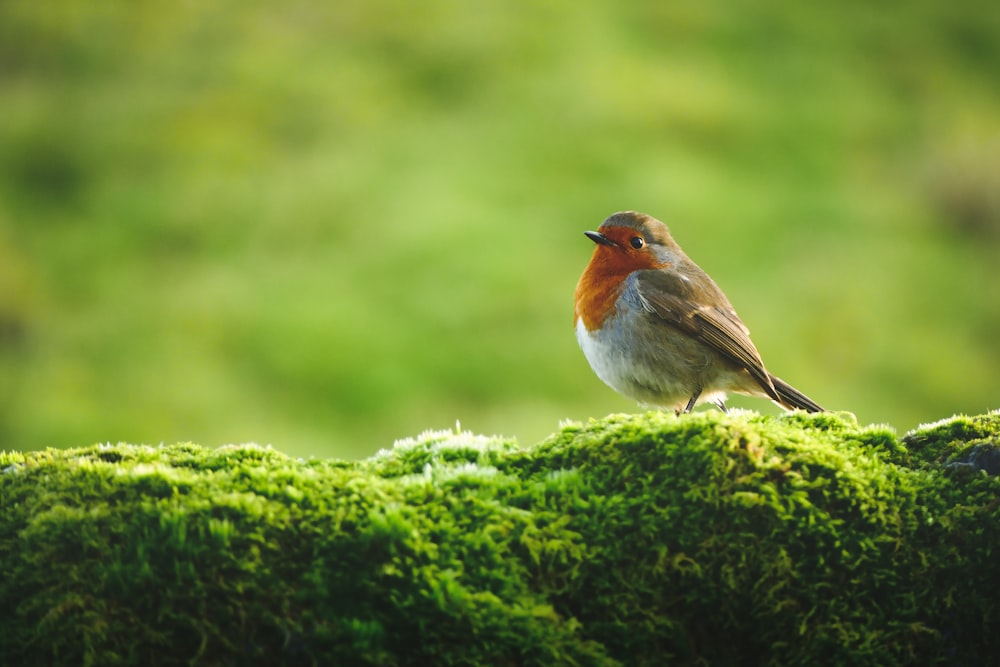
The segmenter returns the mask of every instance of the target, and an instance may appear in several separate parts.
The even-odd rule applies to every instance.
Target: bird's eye
[[[630,239],[630,245],[635,249],[641,249],[645,244],[645,243],[642,237],[635,236]]]

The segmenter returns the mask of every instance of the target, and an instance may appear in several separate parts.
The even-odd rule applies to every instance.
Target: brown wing
[[[689,272],[693,277],[689,279],[681,278],[678,273],[655,270],[642,271],[638,277],[637,285],[640,298],[645,308],[667,322],[707,345],[746,370],[772,398],[777,399],[777,393],[757,351],[749,337],[749,331],[739,318],[721,291],[709,277],[699,270]],[[701,305],[697,300],[711,300],[720,305],[715,306]]]

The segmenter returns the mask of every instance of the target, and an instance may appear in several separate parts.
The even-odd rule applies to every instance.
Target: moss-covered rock
[[[570,665],[757,664],[796,665],[989,664],[1000,651],[1000,520],[1000,480],[987,473],[1000,439],[1000,414],[953,418],[899,437],[886,427],[859,427],[848,416],[792,414],[780,417],[707,412],[679,417],[658,412],[571,425],[534,447],[461,433],[428,433],[361,462],[292,459],[270,449],[246,446],[210,450],[189,444],[159,447],[121,445],[0,455],[0,665]]]

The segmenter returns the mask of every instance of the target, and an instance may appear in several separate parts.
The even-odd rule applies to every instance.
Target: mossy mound
[[[790,414],[782,417],[706,412],[680,417],[656,412],[570,425],[534,447],[460,433],[429,433],[358,463],[292,459],[270,449],[246,446],[210,450],[189,444],[159,447],[123,445],[0,455],[0,665],[646,665],[989,664],[1000,651],[1000,567],[1000,482],[985,465],[1000,447],[1000,414],[955,418],[898,437],[886,427],[859,427],[847,416]]]

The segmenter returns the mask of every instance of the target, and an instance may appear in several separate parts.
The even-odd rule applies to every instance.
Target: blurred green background
[[[598,382],[578,349],[572,329],[572,291],[593,247],[582,233],[616,210],[638,209],[666,221],[683,248],[720,283],[747,323],[769,368],[824,405],[902,429],[956,413],[1000,408],[1000,15],[985,2],[689,3],[587,1],[499,2],[91,2],[6,0],[0,4],[0,448],[22,450],[99,442],[261,442],[295,455],[358,457],[425,429],[454,426],[538,441],[565,420],[638,409]],[[747,399],[739,405],[774,412],[767,402]]]

